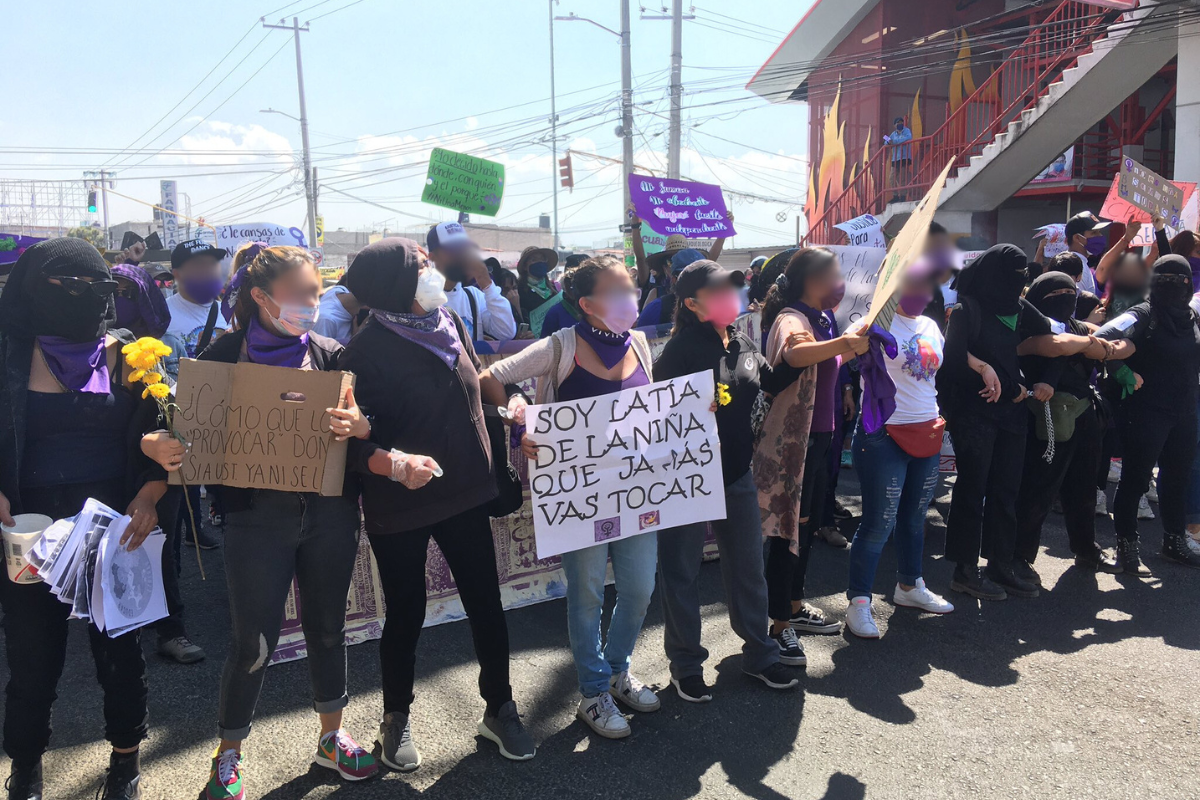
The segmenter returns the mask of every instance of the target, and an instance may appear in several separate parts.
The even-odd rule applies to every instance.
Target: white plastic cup
[[[43,581],[36,570],[27,560],[26,554],[40,538],[44,532],[54,521],[49,517],[39,514],[18,514],[13,517],[15,524],[11,526],[0,524],[0,534],[3,538],[4,554],[9,579],[16,584],[29,584]]]

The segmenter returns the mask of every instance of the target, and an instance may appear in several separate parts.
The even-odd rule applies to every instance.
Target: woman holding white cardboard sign
[[[113,297],[119,286],[97,250],[80,239],[64,238],[37,243],[20,256],[0,297],[0,481],[0,523],[12,527],[14,515],[41,514],[56,520],[76,515],[91,497],[133,517],[121,545],[135,550],[157,524],[156,505],[167,489],[164,473],[137,450],[141,434],[156,425],[157,405],[130,388],[120,351],[123,343],[107,330],[116,317]],[[2,744],[13,765],[6,785],[11,799],[43,796],[42,757],[50,742],[51,710],[67,653],[69,605],[53,595],[45,582],[16,582],[0,579],[9,678]],[[111,638],[89,622],[88,635],[104,700],[105,734],[113,749],[102,796],[115,800],[140,797],[139,745],[148,734],[147,683],[139,630]]]
[[[659,698],[630,673],[631,656],[653,592],[657,547],[655,531],[562,554],[562,566],[567,579],[568,628],[581,694],[576,716],[602,737],[616,739],[630,735],[629,723],[613,702],[613,697],[637,712],[658,711]],[[631,329],[637,317],[637,289],[620,260],[611,257],[598,257],[586,261],[569,275],[569,289],[584,317],[576,326],[558,332],[491,367],[481,375],[481,388],[488,403],[506,404],[515,422],[524,424],[525,400],[519,393],[509,398],[504,387],[537,377],[537,404],[594,397],[652,383],[652,360],[645,335]],[[610,622],[606,645],[601,638],[607,564],[611,556],[618,598]],[[521,442],[527,457],[536,458],[536,443],[526,434]]]
[[[346,274],[346,286],[372,313],[348,346],[339,365],[356,373],[358,398],[373,421],[369,441],[350,441],[349,467],[362,474],[362,502],[367,531],[377,562],[388,611],[381,643],[384,715],[377,746],[386,765],[404,772],[418,768],[421,758],[412,738],[409,717],[414,698],[416,648],[426,614],[426,558],[430,539],[436,542],[451,570],[470,624],[480,671],[480,692],[487,705],[477,733],[498,744],[502,756],[516,761],[532,758],[537,750],[518,713],[509,679],[509,641],[501,597],[488,505],[499,493],[480,397],[479,378],[481,367],[461,319],[446,307],[445,280],[414,240],[388,237],[361,250]]]
[[[222,486],[227,521],[224,557],[232,623],[232,642],[221,679],[218,725],[221,740],[212,762],[205,798],[216,800],[243,796],[242,744],[249,735],[267,664],[277,644],[293,575],[297,581],[307,658],[321,730],[313,761],[352,781],[369,778],[379,770],[374,758],[341,728],[343,709],[348,705],[345,630],[346,602],[358,549],[359,525],[357,481],[346,479],[342,496],[322,496],[315,493]],[[334,370],[342,348],[337,341],[314,334],[321,283],[319,273],[307,251],[296,247],[272,247],[264,249],[236,274],[230,286],[235,329],[214,342],[199,359],[229,363],[243,362],[300,370]],[[355,405],[353,391],[347,391],[345,409],[330,409],[332,433],[340,439],[368,436],[371,427]],[[164,465],[177,470],[178,441],[147,442],[146,450],[165,453]]]

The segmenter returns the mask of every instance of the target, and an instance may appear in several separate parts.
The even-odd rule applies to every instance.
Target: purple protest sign
[[[0,264],[14,263],[25,249],[46,239],[39,237],[33,237],[7,233],[0,233]]]
[[[680,234],[690,238],[726,238],[736,234],[729,217],[720,187],[715,185],[629,174],[630,195],[638,216],[655,231],[663,235]]]

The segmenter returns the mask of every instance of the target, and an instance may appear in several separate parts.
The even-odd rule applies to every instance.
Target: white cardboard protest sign
[[[880,267],[886,254],[886,250],[882,248],[861,246],[830,246],[827,248],[837,255],[846,285],[846,293],[841,303],[836,308],[834,313],[840,331],[847,331],[870,311],[870,305],[874,295]]]
[[[219,225],[215,227],[216,246],[226,250],[231,256],[244,244],[257,241],[265,242],[269,246],[295,246],[309,249],[304,233],[300,228],[283,226],[272,223],[245,223],[232,225]]]
[[[1065,223],[1056,223],[1038,227],[1034,233],[1034,239],[1045,238],[1044,258],[1048,260],[1063,252],[1067,251],[1068,247],[1065,236]]]
[[[715,415],[710,409],[715,393],[712,371],[706,371],[592,398],[530,406],[526,413],[528,435],[538,446],[538,458],[530,463],[530,483],[538,559],[679,525],[725,518],[724,485]]]
[[[882,225],[878,219],[869,213],[842,223],[836,224],[834,227],[846,233],[849,246],[856,247],[887,248],[887,242],[882,230]]]

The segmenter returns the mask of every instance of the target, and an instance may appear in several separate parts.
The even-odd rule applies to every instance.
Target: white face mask
[[[430,266],[423,269],[419,275],[414,299],[427,314],[446,304],[448,298],[444,290],[446,280],[440,271]]]

